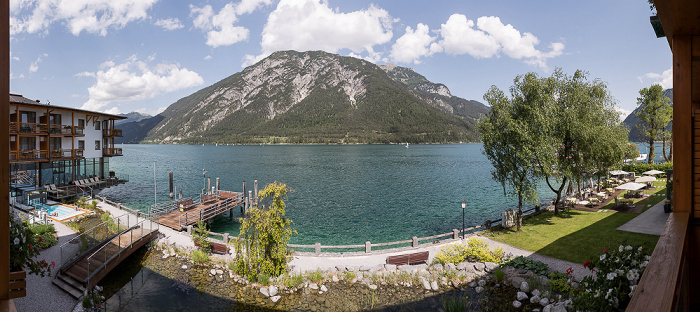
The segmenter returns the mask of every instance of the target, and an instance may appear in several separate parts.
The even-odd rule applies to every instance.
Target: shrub
[[[235,271],[236,263],[235,261],[229,261],[228,263],[227,261],[227,266],[229,270]]]
[[[350,271],[346,271],[344,274],[344,279],[348,281],[350,281],[356,278],[356,274],[355,273]]]
[[[650,257],[643,250],[642,246],[620,245],[617,250],[609,250],[605,248],[599,258],[584,263],[584,267],[597,271],[596,277],[586,276],[581,282],[583,289],[576,293],[577,297],[573,302],[575,310],[612,311],[624,311],[635,291],[638,281],[647,265]]]
[[[490,250],[486,241],[476,237],[470,237],[467,242],[467,244],[460,243],[452,244],[442,247],[436,255],[434,259],[435,262],[444,264],[449,263],[457,264],[467,259],[476,260],[483,262],[489,262],[500,263],[503,255],[503,249],[499,247]]]
[[[48,233],[52,234],[55,232],[55,228],[53,224],[35,224],[30,226],[30,230],[35,234],[40,235]]]
[[[258,280],[257,281],[258,283],[264,286],[267,286],[269,283],[270,276],[267,274],[263,272],[261,272],[257,277]]]
[[[461,243],[451,244],[445,246],[441,248],[435,256],[434,259],[435,262],[444,264],[448,263],[452,263],[457,264],[463,261],[467,258],[467,254],[468,246]]]
[[[505,272],[499,267],[494,271],[494,275],[496,279],[497,282],[499,282],[503,280],[505,276]]]
[[[513,258],[503,261],[501,265],[504,266],[510,266],[515,268],[528,270],[533,272],[539,275],[547,275],[549,271],[548,265],[544,263],[537,261],[522,256],[518,256]]]
[[[308,277],[312,282],[317,283],[321,282],[324,279],[323,272],[319,270],[312,271],[314,272],[309,273]]]
[[[210,250],[210,243],[208,239],[209,233],[205,223],[200,219],[196,224],[192,237],[194,243],[200,246],[199,248],[207,252]]]
[[[302,275],[294,274],[292,275],[284,275],[282,279],[282,283],[285,287],[285,288],[289,289],[294,287],[303,285],[304,280]]]
[[[208,254],[204,251],[200,249],[197,249],[193,251],[191,256],[193,261],[197,264],[204,264],[208,263],[210,259]]]

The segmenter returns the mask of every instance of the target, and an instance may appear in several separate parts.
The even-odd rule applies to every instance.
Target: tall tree
[[[517,230],[520,231],[522,226],[522,211],[523,199],[533,204],[538,202],[536,165],[534,154],[538,144],[538,134],[528,127],[528,120],[533,119],[546,118],[541,115],[542,110],[534,109],[530,104],[536,102],[543,103],[539,86],[541,82],[534,73],[529,73],[523,76],[516,77],[511,92],[512,98],[508,98],[501,90],[494,86],[484,95],[484,99],[491,105],[492,111],[479,124],[479,129],[483,142],[484,153],[493,165],[492,176],[495,181],[501,183],[505,195],[518,198],[518,211]]]
[[[672,110],[669,99],[663,95],[663,89],[659,84],[654,84],[648,88],[644,88],[639,91],[640,97],[637,98],[637,103],[640,108],[636,115],[641,121],[637,126],[638,131],[642,134],[643,139],[649,144],[648,163],[652,164],[655,154],[655,148],[654,143],[665,132],[665,128],[671,120],[672,116]]]

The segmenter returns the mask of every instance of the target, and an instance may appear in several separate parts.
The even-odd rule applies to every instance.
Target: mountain
[[[631,114],[629,114],[623,122],[624,125],[627,126],[630,131],[628,137],[631,142],[640,142],[644,141],[641,135],[637,129],[637,125],[640,123],[640,119],[636,115],[641,108],[639,105]],[[673,89],[665,89],[663,95],[669,98],[671,102],[671,107],[673,107]],[[672,131],[672,120],[668,125],[666,129],[668,131]]]
[[[237,73],[177,101],[161,113],[151,118],[120,124],[125,136],[121,142],[134,143],[202,144],[207,143],[374,143],[407,142],[415,143],[477,141],[476,122],[489,110],[483,104],[454,97],[444,85],[434,84],[409,69],[394,67],[387,71],[372,63],[357,58],[345,57],[320,51],[307,52],[279,51]],[[413,77],[401,82],[392,76]],[[424,81],[418,83],[411,82],[420,78]]]
[[[144,113],[134,112],[131,112],[127,113],[117,114],[120,116],[127,117],[127,119],[115,121],[115,125],[118,125],[127,122],[138,122],[138,121],[152,117],[153,116]]]

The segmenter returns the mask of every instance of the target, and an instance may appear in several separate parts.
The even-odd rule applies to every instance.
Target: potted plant
[[[109,176],[111,177],[115,177],[115,172],[113,171],[109,171]]]
[[[55,266],[55,262],[47,263],[46,260],[37,260],[40,250],[38,246],[43,240],[40,236],[32,234],[27,222],[14,216],[10,216],[10,279],[11,285],[22,284],[13,282],[25,280],[27,271],[32,274],[43,276],[51,274],[51,269]],[[17,298],[26,296],[26,290],[22,288],[10,289],[10,298]]]

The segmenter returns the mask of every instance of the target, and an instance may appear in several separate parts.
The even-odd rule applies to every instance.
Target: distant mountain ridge
[[[137,122],[144,119],[150,118],[153,116],[144,113],[134,112],[131,112],[127,113],[117,114],[120,116],[127,117],[127,119],[115,121],[115,125],[118,125],[127,122]]]
[[[640,142],[644,141],[641,135],[637,129],[637,125],[640,123],[640,119],[636,115],[642,107],[638,106],[634,111],[627,116],[623,122],[623,125],[627,126],[630,131],[628,137],[631,142]],[[671,107],[673,107],[673,89],[665,89],[663,95],[669,98]],[[667,131],[672,131],[672,120],[667,127]]]
[[[477,101],[468,101],[451,95],[446,86],[430,82],[422,76],[409,69],[391,65],[378,66],[364,60],[317,51],[310,52],[280,51],[237,73],[179,100],[154,117],[120,125],[126,135],[121,142],[134,143],[197,144],[204,143],[363,143],[409,142],[414,143],[447,142],[468,142],[479,141],[474,126],[490,109]]]

